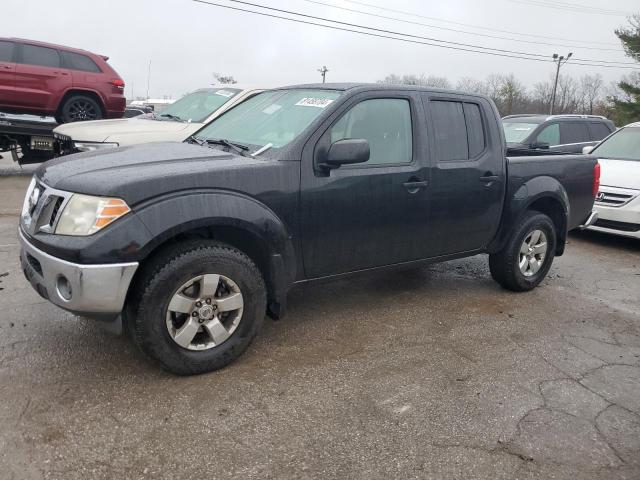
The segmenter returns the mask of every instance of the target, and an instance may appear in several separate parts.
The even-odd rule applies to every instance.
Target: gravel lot
[[[167,478],[296,478],[599,479],[640,478],[640,242],[586,232],[572,233],[566,254],[557,260],[544,284],[529,294],[516,294],[502,290],[490,279],[486,259],[481,256],[416,270],[311,286],[291,292],[289,316],[279,322],[267,321],[259,337],[239,361],[220,372],[182,379],[164,373],[147,363],[126,338],[113,336],[90,321],[76,318],[40,299],[24,280],[18,264],[17,215],[29,177],[1,177],[0,193],[0,479]]]

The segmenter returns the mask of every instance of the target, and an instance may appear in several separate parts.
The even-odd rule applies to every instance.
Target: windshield
[[[241,91],[240,89],[228,88],[223,88],[219,89],[214,89],[200,90],[186,95],[165,108],[159,111],[156,116],[164,117],[172,120],[199,123],[203,122],[215,111],[227,102]]]
[[[601,158],[607,158],[640,161],[640,127],[627,127],[619,130],[604,141],[591,152]]]
[[[337,91],[315,89],[303,90],[280,90],[263,92],[247,100],[230,110],[195,134],[197,138],[204,139],[223,139],[260,149],[266,146],[270,148],[280,148],[291,142],[342,93]]]
[[[538,125],[537,123],[509,122],[503,122],[503,126],[506,140],[507,143],[520,143],[526,139],[530,134]]]

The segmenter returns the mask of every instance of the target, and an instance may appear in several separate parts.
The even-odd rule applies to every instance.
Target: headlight
[[[84,236],[93,234],[129,212],[131,210],[123,200],[116,198],[95,197],[79,194],[73,194],[64,209],[56,226],[55,233],[65,235]]]
[[[113,143],[95,142],[86,142],[74,141],[74,146],[78,151],[83,152],[98,150],[101,150],[107,148],[115,148],[119,146],[119,144],[114,142]]]

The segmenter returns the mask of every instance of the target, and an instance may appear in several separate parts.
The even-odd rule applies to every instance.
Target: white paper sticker
[[[281,105],[276,104],[272,104],[264,109],[262,112],[263,113],[270,115],[274,113],[282,108]]]
[[[333,102],[333,99],[319,98],[305,97],[298,101],[295,105],[298,106],[307,106],[312,107],[325,108]]]
[[[228,98],[234,95],[234,92],[223,90],[219,90],[214,93],[217,95],[223,96]]]

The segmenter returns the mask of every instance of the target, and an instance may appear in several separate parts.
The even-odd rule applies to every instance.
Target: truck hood
[[[174,143],[166,142],[116,148],[107,150],[88,152],[61,157],[45,163],[36,172],[36,176],[47,185],[63,191],[93,195],[123,198],[131,206],[148,198],[182,190],[220,188],[225,188],[228,179],[232,177],[239,168],[256,168],[256,165],[266,166],[270,162],[250,157],[245,157],[212,148],[185,143]]]
[[[54,129],[54,133],[68,136],[77,141],[96,142],[116,142],[122,145],[141,143],[147,141],[162,141],[184,140],[190,132],[194,132],[204,124],[196,123],[181,122],[166,120],[154,120],[150,117],[142,116],[141,117],[101,120],[69,123],[60,125]],[[154,138],[157,134],[160,138]],[[151,140],[146,139],[152,136]],[[185,135],[180,135],[183,131]],[[179,138],[174,137],[178,134]]]
[[[640,161],[605,159],[597,159],[601,166],[601,173],[600,184],[604,186],[610,186],[623,188],[640,190]]]

